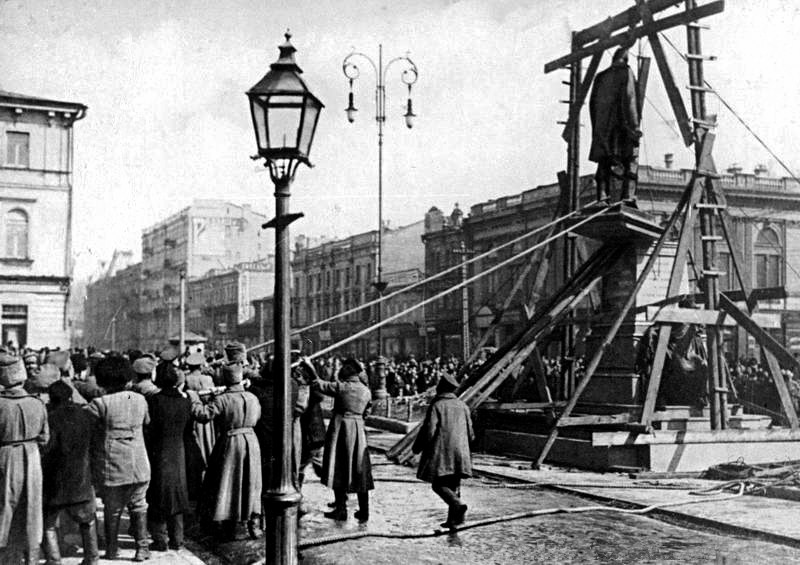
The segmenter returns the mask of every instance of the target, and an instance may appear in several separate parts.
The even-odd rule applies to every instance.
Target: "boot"
[[[453,514],[454,516],[453,506],[448,506],[448,512],[446,521],[441,523],[440,525],[442,528],[446,528],[448,529],[453,527]]]
[[[105,559],[117,559],[119,554],[118,543],[118,538],[120,522],[120,515],[109,511],[108,508],[104,508],[104,517],[105,549]]]
[[[339,521],[347,521],[347,493],[343,491],[335,491],[335,505],[332,510],[323,514],[327,518]]]
[[[43,538],[42,547],[44,551],[46,561],[46,565],[61,565],[61,559],[57,529],[54,527],[45,530]]]
[[[180,550],[185,547],[184,538],[184,517],[183,513],[173,515],[168,523],[169,525],[170,548],[176,550]]]
[[[462,504],[456,508],[453,512],[452,526],[457,526],[463,524],[465,520],[465,515],[467,511],[468,507],[466,504]]]
[[[146,520],[146,512],[135,512],[131,514],[131,519],[133,526],[136,551],[133,561],[140,562],[150,559],[150,553]]]
[[[354,517],[360,522],[367,522],[369,519],[369,492],[359,493],[358,492],[359,510],[354,513]]]
[[[253,515],[248,521],[247,525],[248,533],[249,537],[254,540],[258,539],[262,537],[264,533],[261,524],[261,515]]]
[[[99,555],[97,535],[97,522],[93,520],[93,521],[87,524],[81,524],[80,529],[82,540],[84,555],[81,565],[97,565],[99,560]]]

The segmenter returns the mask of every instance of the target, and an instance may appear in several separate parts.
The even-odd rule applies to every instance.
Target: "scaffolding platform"
[[[657,239],[664,230],[652,215],[623,203],[618,209],[602,215],[576,228],[573,233],[593,239],[609,242],[624,240],[649,239]],[[582,213],[573,217],[567,226],[572,226],[584,220],[588,217],[602,210],[606,205],[598,203],[598,204],[584,208]]]

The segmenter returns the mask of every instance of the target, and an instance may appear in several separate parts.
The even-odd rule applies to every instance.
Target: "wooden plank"
[[[586,57],[613,47],[625,44],[629,44],[642,37],[660,32],[670,28],[682,25],[720,13],[724,10],[724,0],[718,0],[708,4],[657,20],[651,24],[639,26],[622,33],[598,41],[586,47],[579,48],[571,53],[547,63],[544,68],[544,72],[548,73],[571,64]]]
[[[630,413],[620,413],[622,414],[602,415],[574,416],[563,418],[558,418],[557,427],[583,426],[606,425],[614,425],[625,424],[630,421]]]
[[[784,428],[756,429],[729,429],[720,430],[696,431],[688,430],[656,430],[649,434],[639,434],[626,431],[614,431],[596,432],[592,434],[592,445],[596,447],[607,447],[623,445],[654,445],[730,443],[785,442],[795,442],[800,441],[800,430],[792,430]]]
[[[757,343],[774,355],[774,359],[768,359],[771,374],[784,410],[793,430],[798,429],[798,419],[794,407],[792,399],[778,365],[778,360],[785,365],[800,370],[800,362],[768,333],[764,330],[747,314],[741,310],[727,298],[721,294],[719,304],[721,309],[728,313],[747,331],[756,339]]]
[[[526,410],[551,409],[561,407],[566,405],[566,401],[542,402],[515,402],[505,403],[488,401],[481,404],[480,409],[483,410]]]
[[[584,390],[588,385],[602,358],[607,348],[611,343],[635,301],[636,297],[650,273],[661,251],[677,221],[681,211],[686,205],[692,191],[688,188],[684,192],[676,208],[670,217],[650,256],[646,262],[628,298],[622,308],[618,313],[612,324],[586,368],[583,378],[579,381],[573,394],[559,419],[570,416]],[[533,467],[538,469],[547,456],[555,441],[558,434],[558,423],[553,427]]]
[[[562,137],[566,142],[570,135],[571,129],[576,126],[579,119],[580,113],[590,89],[600,63],[601,62],[603,53],[601,52],[593,55],[577,93],[576,100],[571,103],[569,116],[562,132]]]
[[[636,80],[637,108],[637,113],[639,117],[639,122],[641,124],[643,108],[646,97],[646,92],[649,76],[650,62],[650,58],[646,57],[638,57],[638,68]]]
[[[684,142],[687,147],[693,143],[694,137],[689,117],[665,54],[658,34],[650,34],[648,37],[662,81]],[[636,0],[637,6],[644,24],[649,25],[653,23],[652,11],[644,0]]]
[[[720,326],[734,326],[738,323],[725,312],[717,310],[677,308],[662,308],[649,320],[655,323],[692,324]],[[757,312],[750,315],[761,328],[768,328],[777,329],[782,327],[779,313]]]
[[[685,210],[676,209],[676,213],[684,215],[677,249],[667,290],[667,297],[675,295],[679,292],[685,266],[685,257],[690,248],[693,239],[694,225],[697,216],[693,205],[700,200],[702,193],[702,186],[696,175],[693,175],[684,192]],[[657,341],[640,422],[645,428],[650,426],[661,382],[671,331],[671,327],[667,325],[659,328]]]
[[[751,300],[754,302],[761,300],[771,300],[784,299],[788,297],[785,287],[765,287],[753,289],[750,293]],[[649,309],[662,307],[678,303],[682,299],[692,294],[681,294],[668,297],[658,301],[638,306],[635,311],[637,314],[647,312]],[[741,290],[728,290],[720,293],[728,297],[733,302],[745,302],[747,297]],[[704,298],[704,293],[693,293],[696,302]]]
[[[579,45],[584,45],[588,43],[602,38],[622,28],[634,25],[640,20],[640,14],[637,7],[632,7],[599,23],[579,31],[575,33],[574,38],[575,43]],[[660,12],[675,5],[679,4],[684,0],[648,0],[646,4],[652,13]]]

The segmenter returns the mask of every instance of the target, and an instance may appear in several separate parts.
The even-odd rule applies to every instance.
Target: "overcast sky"
[[[564,118],[565,72],[543,74],[543,64],[569,51],[569,30],[584,28],[633,4],[631,0],[449,0],[374,1],[364,0],[273,2],[234,0],[10,0],[0,3],[0,89],[87,103],[88,117],[76,124],[75,237],[78,276],[92,272],[98,260],[107,260],[115,248],[139,249],[142,229],[201,197],[251,203],[269,216],[273,211],[270,177],[248,158],[256,151],[245,93],[269,68],[287,27],[291,28],[298,61],[313,92],[326,104],[312,151],[313,168],[298,171],[291,206],[307,216],[293,225],[294,234],[345,236],[377,227],[377,133],[374,117],[374,78],[366,70],[355,87],[359,121],[349,125],[344,114],[348,86],[340,64],[353,47],[375,57],[382,42],[386,58],[409,53],[421,72],[413,94],[418,121],[411,131],[402,122],[406,93],[397,68],[387,78],[388,114],[384,150],[384,217],[396,226],[418,221],[432,204],[449,212],[456,201],[463,207],[554,181],[556,172],[565,167],[565,147],[556,121]],[[800,7],[792,0],[730,0],[723,15],[708,18],[703,50],[720,58],[706,65],[706,78],[793,169],[800,170],[796,148],[800,121],[800,79],[795,58],[800,51]],[[677,166],[690,166],[692,155],[678,140],[668,105],[656,70],[652,70],[644,116],[641,162],[661,165],[665,151],[675,153]],[[720,169],[736,162],[748,170],[764,162],[775,177],[787,175],[714,98],[708,109],[721,115],[715,154]],[[686,68],[672,49],[666,46],[679,86],[687,84]],[[589,130],[586,126],[582,148],[583,172],[594,171],[586,162]],[[667,34],[685,51],[685,30],[681,28]]]

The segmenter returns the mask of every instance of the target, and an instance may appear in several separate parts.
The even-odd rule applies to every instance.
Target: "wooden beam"
[[[654,317],[650,320],[654,323],[691,324],[722,326],[734,326],[738,323],[725,312],[717,310],[678,308],[663,308],[656,313]],[[765,312],[751,314],[752,319],[762,328],[772,328],[776,329],[781,327],[780,316]]]
[[[724,0],[717,0],[708,4],[657,20],[651,24],[639,26],[597,42],[589,46],[578,49],[569,54],[547,63],[544,68],[544,72],[548,73],[571,64],[584,58],[617,46],[630,43],[642,37],[656,33],[676,26],[683,25],[720,13],[724,10]]]
[[[604,415],[599,415],[577,416],[559,418],[557,425],[559,427],[586,426],[603,425],[615,425],[626,424],[630,422],[630,413],[620,413],[622,414]]]
[[[600,63],[604,54],[600,52],[593,55],[579,88],[577,93],[576,100],[571,103],[569,116],[562,132],[562,138],[567,142],[572,128],[577,127],[581,110],[588,94]]]
[[[575,33],[574,40],[576,44],[582,46],[593,41],[600,39],[622,28],[635,25],[640,19],[640,15],[637,7],[632,7],[599,23],[579,31]],[[648,0],[647,5],[652,13],[660,12],[674,5],[680,4],[684,0]]]
[[[792,430],[798,429],[798,419],[790,393],[778,365],[778,361],[788,366],[800,369],[800,362],[782,346],[768,333],[764,330],[747,314],[740,309],[722,294],[719,302],[720,308],[728,313],[749,333],[753,336],[760,345],[771,353],[775,359],[771,362],[770,371],[785,413],[789,421]]]
[[[766,287],[760,288],[752,289],[749,295],[752,301],[785,299],[789,295],[786,291],[785,287]],[[637,314],[646,312],[651,308],[658,308],[678,303],[681,300],[689,296],[694,296],[695,300],[703,299],[704,293],[689,293],[687,294],[679,294],[654,302],[638,306],[635,310]],[[745,302],[748,298],[742,290],[729,290],[721,292],[733,302]]]
[[[659,37],[657,33],[652,33],[647,36],[669,100],[685,145],[690,146],[694,140],[693,132],[688,114],[675,81]],[[653,25],[652,12],[642,0],[636,0],[644,25]]]
[[[646,92],[648,83],[650,64],[651,60],[647,57],[638,57],[638,64],[636,80],[637,110],[639,121],[641,124],[643,108],[646,97]]]
[[[540,409],[551,410],[566,405],[566,401],[544,402],[515,402],[505,403],[488,401],[481,404],[480,409],[485,410],[536,410]]]

